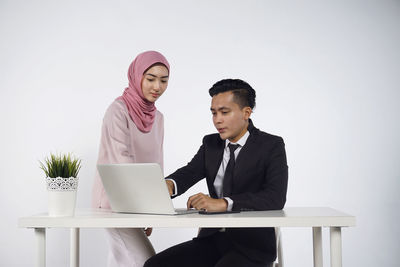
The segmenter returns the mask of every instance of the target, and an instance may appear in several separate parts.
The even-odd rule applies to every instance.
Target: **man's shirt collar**
[[[247,132],[235,143],[232,143],[233,144],[237,144],[241,146],[242,147],[244,146],[250,134],[249,131],[245,131]],[[229,143],[231,143],[228,139],[226,139],[225,148],[227,147]]]

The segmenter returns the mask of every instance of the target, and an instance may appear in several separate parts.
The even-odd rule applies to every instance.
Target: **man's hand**
[[[171,196],[173,195],[175,190],[174,189],[174,183],[170,180],[166,180],[166,182],[170,196]]]
[[[144,231],[146,235],[146,236],[150,236],[152,232],[152,228],[145,228]]]
[[[190,197],[189,198],[187,202],[187,209],[194,208],[197,210],[205,210],[209,212],[217,212],[226,211],[227,209],[228,204],[226,200],[224,199],[216,199],[212,198],[209,196],[202,193],[198,193]]]

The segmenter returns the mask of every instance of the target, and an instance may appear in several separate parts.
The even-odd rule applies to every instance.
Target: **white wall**
[[[209,110],[210,100],[207,90],[214,82],[226,77],[243,78],[257,90],[257,106],[253,118],[255,126],[285,138],[290,174],[287,206],[330,206],[357,216],[357,227],[343,230],[343,266],[397,266],[400,260],[399,200],[400,125],[399,121],[400,77],[400,1],[390,1],[135,1],[2,1],[0,5],[0,148],[0,182],[1,210],[5,213],[0,221],[0,266],[31,266],[35,258],[35,242],[33,231],[17,228],[17,218],[45,211],[48,207],[43,173],[38,167],[38,161],[52,151],[73,152],[83,159],[78,195],[77,208],[89,207],[91,190],[97,155],[102,116],[112,100],[121,94],[127,83],[126,72],[130,63],[139,52],[152,49],[159,50],[170,60],[171,76],[169,87],[156,106],[165,114],[165,170],[167,174],[189,161],[197,150],[203,135],[214,132]],[[283,229],[286,266],[312,266],[311,229]],[[82,233],[81,266],[106,266],[107,243],[103,231],[84,229]],[[48,230],[48,266],[68,266],[68,230]],[[192,237],[197,229],[155,229],[151,239],[157,251]],[[206,190],[205,183],[200,183],[186,195],[174,200],[177,206],[183,206],[188,195],[199,190]],[[328,243],[324,242],[325,260],[329,264]]]

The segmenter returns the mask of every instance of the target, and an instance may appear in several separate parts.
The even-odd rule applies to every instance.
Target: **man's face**
[[[220,135],[221,139],[225,140],[226,139],[234,143],[238,141],[247,131],[248,121],[252,111],[250,107],[246,107],[242,108],[234,101],[234,94],[230,91],[228,91],[212,96],[211,111],[213,115],[213,122]]]

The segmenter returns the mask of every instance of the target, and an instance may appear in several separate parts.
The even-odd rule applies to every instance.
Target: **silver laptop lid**
[[[157,163],[133,163],[131,164],[100,164],[96,166],[98,170],[110,203],[112,210],[116,212],[135,213],[158,214],[176,214],[160,167]]]

